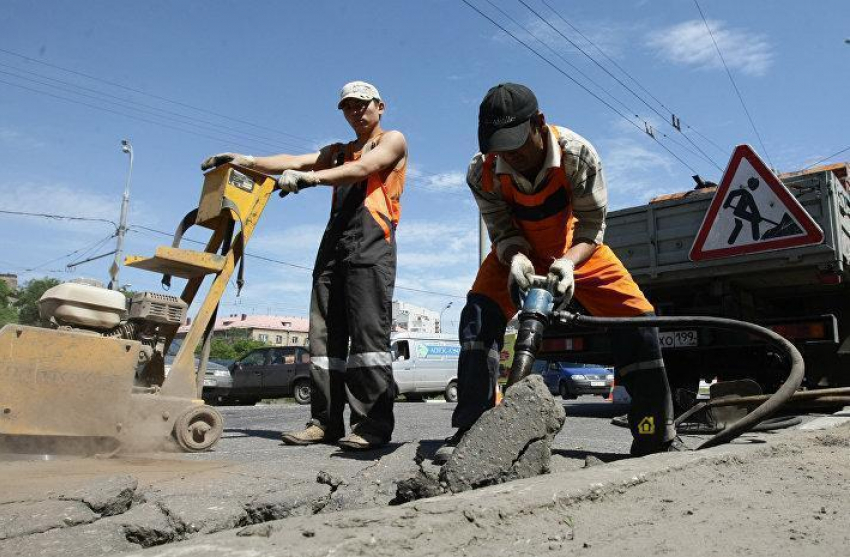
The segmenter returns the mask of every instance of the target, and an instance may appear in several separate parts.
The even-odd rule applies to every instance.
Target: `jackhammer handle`
[[[530,283],[529,288],[524,290],[519,288],[514,285],[511,289],[510,294],[513,302],[518,308],[522,308],[525,298],[530,290],[536,288],[542,288],[555,295],[554,289],[555,283],[549,276],[535,275],[530,276]]]

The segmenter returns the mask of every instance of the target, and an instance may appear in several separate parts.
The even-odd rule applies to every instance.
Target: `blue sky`
[[[117,221],[128,162],[118,143],[128,137],[135,150],[127,253],[149,254],[168,238],[138,227],[171,232],[181,217],[197,203],[202,179],[197,165],[209,154],[228,150],[253,154],[306,151],[353,136],[336,107],[338,90],[347,80],[362,79],[376,84],[388,104],[383,126],[404,132],[409,142],[411,166],[398,236],[400,254],[396,298],[437,310],[454,301],[445,319],[455,321],[477,267],[477,213],[462,177],[476,148],[477,105],[488,88],[501,81],[517,81],[533,88],[549,121],[575,129],[597,146],[606,172],[612,210],[644,202],[655,195],[692,188],[691,169],[716,182],[736,143],[749,143],[779,171],[797,170],[850,145],[846,132],[850,119],[846,98],[850,83],[850,4],[844,0],[814,2],[702,0],[701,5],[764,143],[758,141],[736,96],[693,2],[523,0],[549,23],[515,0],[468,0],[623,114],[623,118],[458,0],[345,2],[325,1],[299,2],[78,2],[4,0],[0,24],[0,209],[93,217]],[[108,278],[108,258],[65,271],[71,261],[112,250],[112,225],[0,215],[0,272],[17,272],[23,280],[45,276]],[[310,269],[330,206],[329,188],[273,200],[247,251]],[[222,311],[306,315],[310,290],[309,270],[248,258],[246,287],[240,300],[229,290]],[[157,276],[126,268],[120,278],[135,289],[159,289]],[[656,114],[561,37],[568,36],[660,113]],[[680,163],[643,132],[645,121],[656,130],[656,137],[687,164]],[[682,120],[683,135],[665,123],[669,109]],[[616,65],[638,79],[639,85],[620,72]],[[834,160],[850,160],[849,151]],[[706,161],[688,139],[708,156]]]

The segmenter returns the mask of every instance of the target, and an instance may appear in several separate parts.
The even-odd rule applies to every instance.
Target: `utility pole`
[[[443,333],[444,332],[443,323],[443,313],[453,305],[453,301],[449,301],[447,305],[443,308],[442,309],[439,316],[439,333]]]
[[[129,194],[133,162],[133,147],[127,139],[121,140],[121,147],[123,152],[129,154],[129,167],[124,191],[122,201],[120,219],[118,229],[116,234],[117,238],[117,244],[114,261],[110,269],[110,277],[109,289],[114,290],[119,290],[119,274],[125,234],[127,229],[126,225],[129,205]]]

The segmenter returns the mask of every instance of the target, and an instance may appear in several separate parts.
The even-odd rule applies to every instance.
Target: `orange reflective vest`
[[[543,259],[560,258],[571,246],[574,223],[571,200],[572,196],[572,188],[562,166],[548,169],[548,174],[540,191],[530,194],[524,193],[517,188],[510,174],[496,174],[501,186],[502,199],[512,208],[514,222],[534,251],[534,256]],[[486,191],[491,191],[495,169],[496,157],[493,153],[486,157],[482,171],[482,188]],[[555,134],[556,141],[560,137],[556,127],[550,125],[549,130]]]

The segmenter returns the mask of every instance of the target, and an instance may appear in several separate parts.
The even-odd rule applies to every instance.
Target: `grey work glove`
[[[562,308],[568,304],[572,298],[575,290],[574,269],[574,262],[566,258],[557,259],[550,265],[549,272],[549,282],[554,285],[553,293],[557,300],[557,305],[558,309]]]
[[[224,164],[232,162],[234,164],[252,169],[255,163],[255,159],[253,156],[227,152],[214,155],[204,160],[201,164],[201,170],[206,171]]]
[[[314,172],[305,172],[294,170],[285,170],[278,179],[277,183],[282,195],[290,193],[298,193],[301,189],[317,185],[318,181],[315,176]]]
[[[531,281],[535,271],[533,265],[527,256],[522,253],[518,252],[511,259],[508,286],[510,292],[517,288],[521,291],[527,291],[531,285]]]

